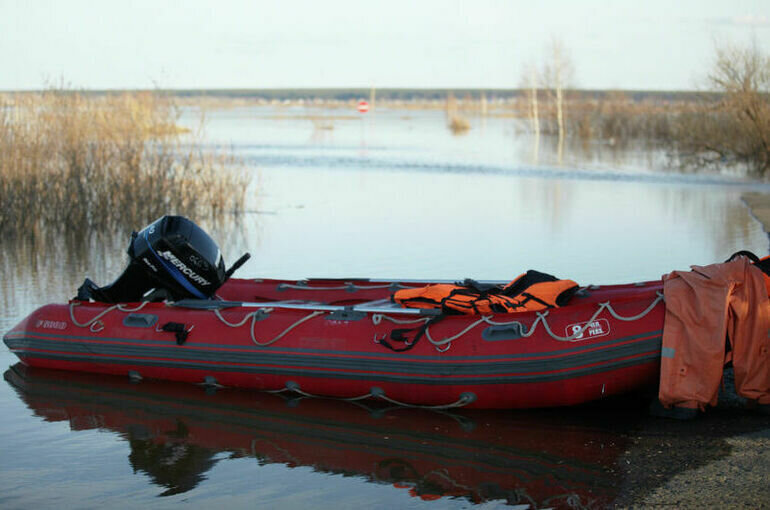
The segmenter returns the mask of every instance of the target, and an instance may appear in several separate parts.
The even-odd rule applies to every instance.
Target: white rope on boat
[[[325,314],[325,311],[315,311],[310,314],[296,321],[285,329],[285,330],[272,339],[266,342],[259,342],[256,338],[254,328],[256,322],[256,312],[251,314],[252,316],[252,320],[250,328],[251,339],[255,345],[262,347],[268,346],[278,341],[290,331],[301,324],[317,316]]]
[[[429,327],[426,328],[425,334],[428,339],[434,346],[440,352],[444,352],[448,350],[450,346],[451,342],[459,338],[481,323],[486,322],[487,316],[482,316],[480,319],[474,322],[469,325],[464,329],[458,333],[450,337],[447,337],[438,341],[434,340],[430,334]],[[448,345],[444,350],[439,347],[445,346],[443,345]]]
[[[231,323],[224,318],[219,310],[220,309],[213,309],[214,313],[221,322],[230,327],[235,328],[242,326],[251,318],[259,312],[257,311],[248,313],[240,322],[236,323]],[[261,312],[268,314],[274,309],[271,308],[264,308]]]
[[[278,285],[279,290],[287,289],[302,290],[360,290],[379,289],[395,287],[402,288],[407,288],[397,283],[378,285],[358,285],[352,282],[345,282],[345,284],[340,286],[310,286],[306,284],[296,284],[282,283]]]
[[[632,321],[640,319],[647,315],[659,302],[663,300],[663,294],[658,290],[656,293],[657,297],[644,311],[634,316],[624,317],[618,314],[611,305],[610,301],[600,303],[598,309],[588,321],[578,330],[571,335],[563,337],[553,333],[546,319],[548,312],[538,313],[538,320],[542,321],[544,327],[550,336],[556,340],[561,341],[572,341],[582,336],[584,332],[588,327],[598,316],[605,309],[615,318],[622,321]],[[537,320],[531,329],[534,331],[534,327],[537,323]]]
[[[253,312],[247,314],[238,322],[230,322],[222,316],[221,312],[217,309],[213,310],[216,317],[225,325],[232,328],[237,328],[242,326],[251,319],[250,330],[250,336],[253,343],[258,346],[263,347],[268,346],[278,341],[293,329],[303,323],[327,312],[319,310],[313,312],[306,316],[299,319],[290,325],[283,331],[269,341],[261,342],[256,338],[255,329],[255,325],[259,317],[267,317],[274,309],[269,307],[265,307]]]
[[[439,352],[446,352],[450,347],[452,342],[458,339],[482,323],[497,326],[504,326],[519,324],[520,328],[519,334],[524,338],[532,337],[541,322],[545,331],[556,341],[573,341],[577,338],[581,338],[584,333],[605,309],[614,318],[623,321],[633,321],[641,319],[652,311],[658,303],[664,300],[664,296],[660,291],[656,291],[656,297],[648,307],[637,315],[625,317],[617,313],[612,306],[610,301],[601,302],[591,318],[572,334],[567,336],[561,336],[553,332],[548,322],[547,317],[550,311],[536,312],[537,318],[530,327],[526,328],[520,321],[501,322],[492,320],[492,315],[483,316],[478,320],[470,324],[461,331],[453,335],[436,341],[430,333],[430,326],[426,327],[425,333],[426,337]],[[378,324],[383,318],[396,323],[409,323],[405,321],[401,322],[397,319],[382,314],[375,320],[373,315],[372,320],[374,324]],[[414,323],[430,319],[421,319],[409,322]]]
[[[631,316],[623,316],[617,313],[612,306],[610,301],[601,302],[591,318],[584,322],[581,327],[568,336],[561,336],[553,332],[547,320],[550,311],[536,312],[537,317],[529,328],[517,320],[505,322],[494,321],[491,315],[485,315],[467,326],[462,330],[454,335],[437,340],[432,337],[428,323],[432,318],[424,317],[416,319],[398,319],[382,313],[375,313],[371,315],[372,324],[379,325],[384,319],[398,325],[426,323],[425,335],[429,342],[440,352],[446,352],[451,346],[452,342],[460,338],[482,323],[494,326],[507,326],[515,324],[519,324],[519,333],[521,337],[528,338],[532,336],[540,323],[551,338],[558,341],[570,342],[582,337],[585,332],[605,309],[615,319],[623,321],[633,321],[641,319],[648,314],[665,298],[661,291],[656,291],[656,297],[647,308],[638,314]],[[255,336],[255,325],[259,317],[265,317],[272,312],[273,308],[265,307],[253,312],[249,313],[238,322],[230,322],[224,318],[218,308],[213,310],[216,317],[228,327],[237,328],[242,326],[251,320],[250,331],[251,340],[256,345],[262,347],[269,346],[282,338],[292,330],[303,323],[328,312],[320,310],[313,311],[308,315],[297,320],[274,338],[266,342],[260,342]],[[129,313],[141,310],[149,302],[142,302],[138,307],[128,308],[121,304],[112,305],[82,324],[74,318],[74,308],[81,303],[72,302],[69,309],[71,321],[78,327],[88,327],[94,332],[100,332],[104,327],[101,318],[115,309]]]
[[[135,308],[129,308],[121,304],[116,304],[109,307],[87,321],[83,323],[78,322],[75,318],[74,313],[74,308],[82,304],[78,302],[71,302],[69,309],[70,317],[73,324],[79,327],[90,327],[98,321],[101,323],[100,319],[108,313],[116,309],[120,311],[131,313],[138,311],[145,307],[149,301],[145,301]],[[92,329],[92,331],[97,332],[104,328],[102,322],[102,328],[97,330]]]
[[[371,319],[374,325],[378,325],[384,319],[399,325],[408,324],[424,323],[430,320],[430,317],[424,317],[422,318],[409,320],[405,319],[397,319],[386,315],[381,313],[373,313]]]
[[[623,321],[632,321],[637,320],[643,317],[649,313],[659,302],[664,301],[664,296],[662,292],[656,290],[656,298],[646,310],[635,316],[628,317],[624,317],[617,314],[612,308],[609,304],[609,300],[607,303],[607,308],[610,313],[617,319]]]

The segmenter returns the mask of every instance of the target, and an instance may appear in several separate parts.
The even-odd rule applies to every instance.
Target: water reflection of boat
[[[224,458],[220,453],[228,453],[230,457],[254,457],[261,463],[282,464],[289,468],[308,466],[321,473],[358,476],[371,483],[391,484],[421,498],[460,497],[476,503],[495,499],[538,507],[603,507],[611,502],[620,485],[615,463],[624,446],[621,437],[603,425],[619,419],[592,413],[581,417],[576,411],[528,413],[478,411],[452,414],[402,408],[374,409],[350,403],[313,399],[298,401],[277,396],[228,390],[212,393],[191,385],[161,382],[134,384],[125,379],[31,368],[18,364],[5,371],[5,378],[34,414],[48,421],[68,421],[73,431],[99,428],[117,433],[130,443],[129,461],[134,469],[143,472],[168,495],[189,491],[205,480],[205,473]]]

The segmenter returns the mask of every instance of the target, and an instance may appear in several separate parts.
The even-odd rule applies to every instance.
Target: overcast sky
[[[232,0],[70,1],[0,0],[0,90],[33,89],[62,82],[76,88],[155,88],[392,87],[514,88],[520,85],[523,66],[528,62],[543,64],[549,39],[557,36],[567,48],[575,69],[574,86],[581,88],[662,89],[693,89],[708,68],[715,42],[747,44],[753,40],[766,53],[770,48],[770,3],[766,0],[611,0],[561,0],[498,1],[404,0],[240,1]]]

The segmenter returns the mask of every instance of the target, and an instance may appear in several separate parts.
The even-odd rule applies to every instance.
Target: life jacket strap
[[[414,328],[402,328],[390,330],[390,340],[393,342],[400,342],[405,345],[402,347],[396,347],[389,342],[386,337],[375,340],[380,344],[394,352],[404,352],[413,348],[423,336],[429,327],[442,319],[444,315],[437,315],[418,327]],[[406,335],[411,332],[415,332],[414,337],[410,340]]]

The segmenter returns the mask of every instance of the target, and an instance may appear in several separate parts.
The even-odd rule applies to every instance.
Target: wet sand
[[[624,483],[615,505],[620,508],[770,508],[770,416],[746,410],[740,398],[728,392],[720,396],[720,405],[691,421],[680,421],[651,417],[645,419],[630,439],[630,446],[619,461],[619,467],[623,472]],[[742,198],[756,219],[762,224],[770,239],[770,194],[746,193]],[[729,390],[729,378],[725,383]]]
[[[770,416],[747,410],[738,397],[722,395],[718,406],[689,421],[681,421],[650,416],[643,418],[635,431],[631,431],[628,446],[618,462],[623,484],[612,508],[770,508]]]

